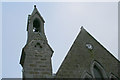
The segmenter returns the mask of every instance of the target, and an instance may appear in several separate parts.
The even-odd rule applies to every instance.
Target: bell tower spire
[[[45,22],[38,10],[37,11],[36,5],[34,5],[34,9],[31,15],[28,15],[28,21],[27,26],[28,38],[27,42],[30,42],[34,37],[35,39],[35,36],[39,34],[40,36],[44,38],[44,40],[48,41],[47,40],[44,32],[44,24]]]
[[[27,42],[25,46],[22,50],[22,54],[21,56],[20,63],[23,68],[23,78],[51,78],[52,76],[52,68],[51,59],[53,52],[52,48],[49,45],[47,41],[47,39],[44,32],[44,25],[45,21],[44,20],[38,11],[36,7],[36,5],[34,5],[34,9],[31,15],[28,16],[27,30],[28,36]]]

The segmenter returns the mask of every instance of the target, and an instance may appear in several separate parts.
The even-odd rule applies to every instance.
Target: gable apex
[[[72,45],[66,56],[60,66],[56,74],[56,78],[62,78],[60,77],[65,78],[69,77],[71,78],[76,77],[74,78],[79,78],[79,76],[83,75],[84,70],[88,71],[88,73],[93,74],[92,71],[93,69],[91,67],[92,62],[95,61],[99,62],[103,67],[105,70],[109,70],[108,69],[106,66],[109,66],[110,71],[111,70],[114,68],[112,67],[116,68],[116,71],[113,72],[115,73],[119,70],[117,70],[118,68],[119,67],[113,64],[118,64],[120,63],[118,59],[113,56],[106,48],[102,45],[89,33],[82,27],[81,28],[81,29],[75,40]],[[88,44],[92,45],[92,50],[87,47],[86,44]],[[112,63],[110,64],[109,62],[111,61]],[[77,76],[75,75],[78,74]],[[90,45],[89,47],[91,47]],[[104,75],[106,74],[102,74]],[[114,74],[116,75],[118,74]],[[107,76],[103,76],[105,77]]]
[[[78,36],[83,34],[81,33],[84,32],[88,34],[86,35],[88,35],[97,43],[107,52],[113,57],[115,58],[113,59],[115,59],[119,62],[120,62],[113,54],[102,45],[99,41],[94,38],[94,36],[92,36],[82,25],[81,28],[79,35],[78,33]],[[76,39],[77,39],[77,38],[76,37]]]
[[[82,25],[80,33],[78,35],[82,34],[81,33],[81,32],[85,32],[86,33],[96,42],[106,51],[119,62],[119,60],[114,56],[113,55],[110,51],[109,51],[97,40],[85,29]],[[76,39],[77,39],[77,38],[76,37]]]
[[[42,21],[45,23],[44,19],[43,18],[36,7],[36,5],[34,5],[34,9],[31,15],[30,16],[31,19],[35,14],[38,14]]]

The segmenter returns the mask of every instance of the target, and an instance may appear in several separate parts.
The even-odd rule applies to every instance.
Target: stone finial
[[[81,26],[81,29],[83,29],[83,26]]]
[[[36,8],[36,5],[34,5],[34,8]]]

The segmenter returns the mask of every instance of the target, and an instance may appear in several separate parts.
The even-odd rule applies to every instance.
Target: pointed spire
[[[36,11],[34,12],[38,12],[37,7],[36,9],[36,5],[34,5],[34,9],[33,12]]]
[[[37,13],[40,17],[44,23],[45,23],[45,22],[38,10],[37,11],[36,5],[34,5],[34,9],[31,15],[31,17],[35,15]]]

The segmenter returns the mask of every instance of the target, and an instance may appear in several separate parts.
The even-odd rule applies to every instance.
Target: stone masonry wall
[[[26,46],[25,51],[25,60],[23,68],[24,70],[23,75],[24,73],[25,78],[40,78],[51,77],[52,73],[51,57],[52,52],[49,47],[46,43],[43,42],[45,41],[37,40],[33,40]]]

